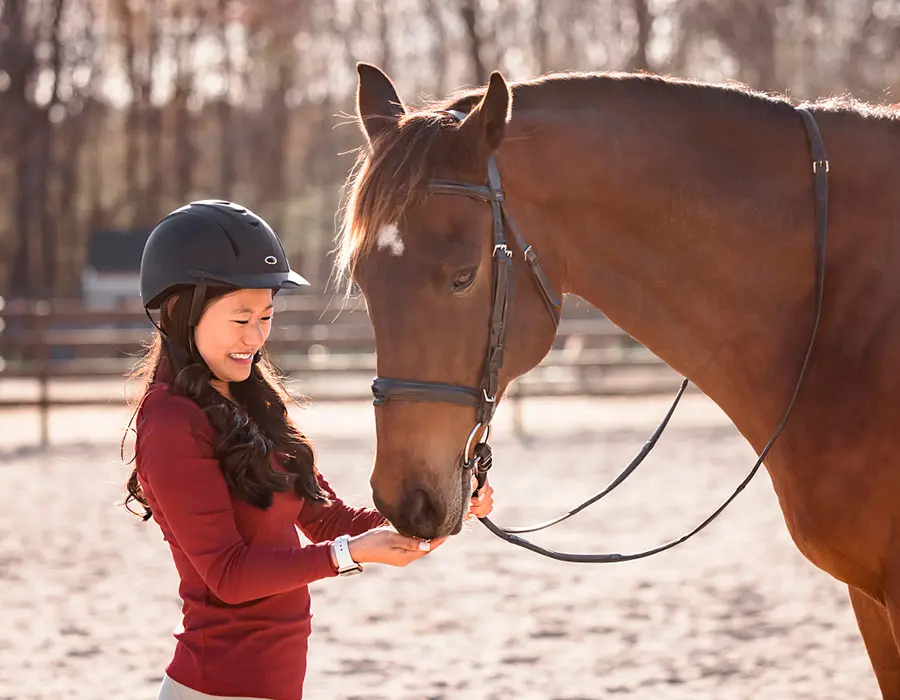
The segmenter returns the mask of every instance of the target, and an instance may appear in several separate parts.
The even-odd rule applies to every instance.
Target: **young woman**
[[[308,284],[289,267],[280,239],[260,217],[234,203],[211,200],[191,203],[166,216],[150,234],[141,262],[141,294],[146,311],[159,310],[158,334],[137,372],[146,382],[137,413],[135,467],[127,483],[126,508],[132,500],[144,506],[143,519],[155,518],[170,548],[180,579],[183,618],[175,633],[177,644],[158,693],[158,700],[188,700],[207,698],[302,700],[310,622],[309,583],[323,578],[359,573],[367,562],[405,567],[442,543],[406,537],[392,529],[377,511],[343,504],[318,470],[312,446],[287,414],[288,395],[262,353],[272,322],[273,294],[280,289]],[[472,503],[470,513],[484,516],[492,509],[492,490],[488,485]],[[313,543],[302,547],[295,526]]]

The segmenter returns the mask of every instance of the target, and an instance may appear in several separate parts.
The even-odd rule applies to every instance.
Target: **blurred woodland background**
[[[463,86],[482,83],[495,67],[515,81],[555,70],[642,70],[712,80],[732,79],[802,99],[845,93],[872,102],[895,102],[900,83],[900,0],[252,0],[0,0],[0,297],[16,298],[82,298],[102,275],[133,274],[147,230],[168,211],[194,198],[231,198],[259,212],[284,236],[295,267],[310,277],[319,292],[327,277],[340,189],[362,139],[346,115],[352,114],[356,61],[374,61],[389,72],[406,98],[437,97]]]

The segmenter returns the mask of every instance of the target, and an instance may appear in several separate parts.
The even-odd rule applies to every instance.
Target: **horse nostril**
[[[405,500],[403,511],[403,519],[409,523],[414,535],[427,538],[435,537],[445,517],[445,509],[441,501],[424,488],[417,488],[410,493]]]

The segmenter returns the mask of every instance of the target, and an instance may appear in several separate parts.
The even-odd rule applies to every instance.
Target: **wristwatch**
[[[363,571],[362,566],[353,560],[350,553],[349,544],[350,536],[345,534],[335,538],[332,544],[332,552],[334,560],[337,564],[338,576],[348,576],[357,574]]]

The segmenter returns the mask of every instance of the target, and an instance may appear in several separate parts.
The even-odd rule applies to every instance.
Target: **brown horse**
[[[388,77],[374,66],[359,64],[357,112],[367,145],[349,181],[337,270],[355,279],[365,297],[376,337],[378,376],[478,389],[488,368],[484,354],[498,345],[491,319],[496,281],[493,207],[449,187],[426,189],[437,178],[485,185],[488,159],[496,159],[507,211],[539,259],[548,290],[539,285],[517,239],[509,240],[509,271],[516,291],[508,301],[503,359],[493,400],[513,379],[537,365],[551,346],[556,324],[550,310],[557,295],[576,293],[696,385],[724,410],[758,454],[775,431],[794,390],[813,327],[815,214],[810,146],[799,112],[788,100],[733,85],[712,85],[647,75],[561,74],[509,85],[497,72],[487,85],[415,111],[407,110]],[[900,434],[895,423],[900,406],[900,243],[900,114],[889,109],[830,99],[810,106],[828,151],[830,195],[824,305],[811,362],[789,422],[765,461],[792,539],[809,561],[849,585],[851,601],[884,698],[900,698]],[[484,401],[416,393],[413,388],[394,397],[423,401],[376,401],[377,454],[370,480],[376,505],[399,529],[428,538],[457,533],[468,497],[471,473],[459,465],[471,461],[472,426],[482,422]]]

